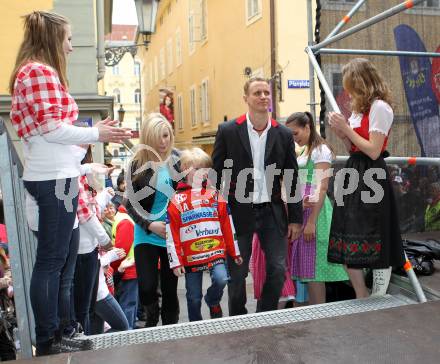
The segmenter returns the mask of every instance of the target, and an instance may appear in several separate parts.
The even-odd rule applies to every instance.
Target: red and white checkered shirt
[[[98,217],[98,209],[96,199],[96,191],[92,190],[91,189],[88,183],[86,175],[82,175],[78,181],[79,185],[78,202],[77,216],[80,224],[87,222],[95,213]]]
[[[73,98],[60,82],[57,72],[50,66],[35,62],[29,62],[22,66],[19,70],[16,77],[12,99],[12,106],[10,117],[19,137],[26,139],[32,136],[45,134],[58,128],[62,122],[71,124],[78,118],[78,108]]]

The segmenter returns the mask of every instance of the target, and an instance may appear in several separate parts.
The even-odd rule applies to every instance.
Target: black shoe
[[[162,312],[161,315],[162,325],[168,325],[177,324],[179,320],[179,312],[174,312],[170,313]]]
[[[155,302],[149,305],[144,306],[146,313],[145,327],[154,327],[158,325],[160,313],[160,309],[158,301]]]
[[[70,338],[62,337],[64,338],[62,338],[60,343],[59,343],[62,350],[67,350],[64,352],[75,351],[79,351],[92,350],[93,348],[93,341],[89,339],[83,339],[84,335],[80,334],[78,334]]]
[[[210,315],[211,319],[223,318],[223,315],[222,309],[219,303],[218,305],[212,306],[209,307],[210,311]]]
[[[36,356],[43,356],[59,354],[61,353],[60,346],[56,343],[55,342],[54,337],[49,340],[41,343],[37,343],[36,346]]]

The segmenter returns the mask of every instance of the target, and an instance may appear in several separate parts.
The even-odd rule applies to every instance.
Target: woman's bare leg
[[[356,294],[356,298],[365,298],[370,296],[369,292],[365,284],[365,280],[363,270],[361,269],[348,268],[347,266],[343,266],[346,270]]]
[[[325,303],[326,301],[326,290],[325,283],[323,282],[310,282],[308,283],[309,303],[311,305]]]

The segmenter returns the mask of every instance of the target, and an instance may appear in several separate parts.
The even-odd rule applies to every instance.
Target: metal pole
[[[11,154],[11,145],[4,122],[0,119],[0,179],[3,198],[4,210],[9,242],[10,259],[13,281],[16,312],[22,354],[22,358],[32,358],[31,327],[31,309],[27,294],[29,283],[29,277],[26,273],[25,264],[30,263],[22,258],[27,256],[21,241],[23,235],[21,229],[26,228],[18,221],[17,210],[24,210],[24,206],[16,206],[17,195],[14,189],[14,172],[15,168]]]
[[[310,86],[309,90],[310,96],[309,94],[310,100],[310,110],[314,120],[316,121],[316,111],[315,88],[315,84],[314,69],[311,61],[309,58],[309,80]],[[312,4],[312,0],[307,0],[307,5],[308,27],[308,45],[309,47],[313,46],[313,25]]]
[[[312,47],[308,47],[307,46],[305,50],[309,57],[309,59],[326,94],[332,107],[335,112],[340,113],[340,110],[335,99],[331,90],[319,65],[311,48]]]
[[[332,37],[339,32],[342,27],[350,21],[352,17],[360,8],[365,2],[367,0],[359,0],[353,7],[341,20],[337,25],[329,34],[325,39],[326,40]]]
[[[316,51],[326,46],[344,38],[381,21],[399,13],[406,10],[411,8],[416,5],[424,1],[425,0],[406,0],[406,1],[387,10],[354,26],[332,37],[325,40],[318,44],[311,47],[312,51]]]
[[[407,256],[406,252],[404,252],[405,256],[405,260],[404,269],[407,274],[409,280],[413,287],[419,302],[422,303],[427,302],[427,299],[422,288],[418,279],[413,269],[413,267]]]
[[[440,166],[440,158],[430,157],[388,157],[384,159],[387,164],[405,165],[430,166],[434,165],[435,166]],[[342,164],[347,161],[349,157],[345,156],[337,156],[333,163],[334,164]]]
[[[440,57],[440,53],[430,52],[424,52],[402,51],[395,51],[373,50],[349,49],[342,49],[322,48],[316,53],[323,54],[337,54],[360,55],[367,55],[390,56],[400,56],[423,57]]]

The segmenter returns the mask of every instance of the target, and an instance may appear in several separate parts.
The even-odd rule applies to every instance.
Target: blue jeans
[[[78,182],[76,178],[61,180],[35,181],[24,181],[24,186],[36,201],[39,209],[39,222],[38,241],[35,264],[33,270],[30,285],[30,298],[35,320],[36,341],[37,345],[48,341],[55,336],[61,325],[68,325],[70,321],[70,298],[79,240],[79,229],[73,230],[78,202]],[[60,194],[68,195],[71,188],[74,196],[73,200],[66,202],[58,198],[55,191],[56,185],[61,186]]]
[[[117,298],[121,308],[125,315],[128,321],[129,329],[133,329],[136,320],[138,301],[138,284],[137,279],[131,279],[127,280],[121,280],[121,281],[118,287]]]
[[[201,304],[203,295],[202,292],[203,272],[189,272],[185,274],[186,295],[189,321],[195,321],[202,320],[201,309]],[[210,287],[209,287],[205,296],[205,301],[210,308],[219,304],[223,295],[223,291],[228,281],[228,273],[225,264],[217,264],[209,270],[212,283]]]
[[[74,307],[76,320],[80,323],[83,328],[85,335],[91,335],[90,326],[90,315],[93,310],[94,304],[96,300],[96,294],[100,264],[98,258],[98,251],[96,248],[94,251],[84,254],[78,254],[76,264],[74,279]]]
[[[128,322],[120,306],[114,297],[110,293],[104,299],[100,300],[95,303],[95,310],[93,316],[91,320],[91,331],[92,335],[98,334],[102,334],[104,331],[104,322],[107,322],[110,326],[112,332],[117,331],[123,331],[128,330]]]

